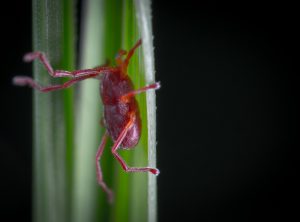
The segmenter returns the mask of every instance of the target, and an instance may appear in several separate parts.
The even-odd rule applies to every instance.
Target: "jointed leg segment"
[[[120,50],[117,55],[116,58],[116,62],[121,68],[123,73],[126,74],[127,72],[127,68],[130,60],[134,53],[137,48],[141,45],[142,41],[140,38],[137,43],[133,46],[133,48],[129,50],[128,55],[127,53],[128,52],[124,50]],[[125,59],[122,62],[122,56],[126,55],[126,53],[127,55]]]
[[[160,84],[161,83],[157,82],[153,84],[151,84],[149,85],[136,90],[131,91],[121,97],[121,101],[122,101],[126,102],[129,98],[134,96],[143,92],[145,92],[150,89],[155,89],[155,90],[160,88]]]
[[[142,43],[142,41],[140,38],[137,43],[134,45],[132,49],[130,49],[128,53],[126,58],[123,63],[125,63],[122,65],[126,68],[124,69],[127,69],[129,62],[135,51]]]
[[[13,82],[16,85],[23,86],[27,85],[38,90],[42,92],[48,92],[63,89],[68,87],[80,81],[90,78],[94,78],[107,71],[114,72],[115,70],[116,69],[108,66],[100,66],[93,69],[87,69],[71,71],[59,70],[53,70],[53,69],[44,53],[38,51],[36,52],[27,53],[23,58],[25,62],[30,62],[36,59],[39,59],[46,69],[51,76],[56,78],[63,77],[71,77],[72,79],[60,85],[44,86],[46,87],[44,87],[40,85],[31,78],[26,76],[18,76],[14,77]]]
[[[98,184],[102,187],[105,192],[107,193],[109,202],[112,202],[113,200],[113,192],[108,188],[106,184],[103,180],[103,177],[99,160],[100,160],[101,157],[107,141],[108,136],[108,132],[106,131],[103,137],[100,145],[97,152],[96,156],[96,160],[97,178]]]
[[[122,131],[117,139],[114,144],[112,148],[112,153],[115,157],[120,163],[123,169],[127,172],[150,172],[153,174],[157,175],[159,174],[159,170],[155,168],[147,167],[129,167],[119,154],[118,155],[117,151],[119,147],[126,135],[129,129],[131,128],[134,121],[135,120],[131,119]]]
[[[46,86],[44,87],[40,85],[31,78],[26,76],[17,76],[13,78],[13,82],[14,84],[19,86],[23,86],[27,85],[42,92],[48,92],[57,90],[64,89],[80,81],[90,78],[96,77],[99,74],[90,74],[83,76],[74,78],[60,85],[59,85]]]
[[[117,151],[120,145],[124,139],[128,131],[132,126],[134,119],[131,119],[125,127],[120,134],[118,138],[115,142],[111,150],[113,154],[120,163],[123,169],[127,172],[150,172],[156,175],[160,174],[159,173],[159,170],[155,168],[147,167],[129,167],[119,154],[118,155]],[[103,137],[100,145],[97,152],[96,156],[97,176],[97,180],[99,184],[107,194],[110,202],[113,200],[113,194],[112,192],[107,186],[103,180],[103,177],[99,161],[103,153],[104,148],[108,137],[108,132],[106,131]]]
[[[94,69],[88,69],[71,71],[59,70],[53,70],[53,69],[49,61],[45,55],[44,53],[38,51],[34,52],[31,52],[24,55],[23,60],[26,62],[31,62],[36,59],[39,59],[46,69],[51,76],[56,78],[59,77],[74,77],[85,76],[91,74],[95,74],[99,73],[99,71]]]
[[[34,52],[26,53],[23,59],[26,62],[31,62],[36,59],[39,59],[46,69],[51,76],[56,78],[65,77],[71,77],[72,79],[68,81],[61,85],[56,85],[43,87],[36,83],[32,78],[23,76],[18,76],[13,79],[13,84],[22,86],[28,85],[43,92],[47,92],[66,88],[72,85],[77,82],[85,79],[97,77],[99,75],[107,71],[112,72],[119,70],[108,66],[100,66],[93,69],[87,69],[71,71],[61,70],[54,70],[51,65],[45,54],[39,51]],[[125,50],[120,50],[116,58],[117,64],[121,66],[124,73],[126,73],[129,61],[137,47],[141,45],[141,40],[139,40],[133,48],[129,52],[127,56],[123,62],[121,57],[127,53]]]
[[[119,136],[117,140],[115,142],[111,150],[113,154],[120,163],[123,169],[127,172],[150,172],[153,174],[157,175],[159,174],[159,170],[155,168],[147,167],[129,167],[119,154],[118,155],[117,151],[120,145],[124,139],[128,131],[132,126],[134,119],[131,119],[126,126],[122,131]],[[108,136],[108,132],[106,131],[99,146],[96,156],[96,160],[97,178],[98,183],[103,189],[107,194],[108,196],[109,201],[112,202],[113,200],[113,193],[107,186],[103,179],[103,177],[101,169],[100,162],[99,162],[106,144]]]

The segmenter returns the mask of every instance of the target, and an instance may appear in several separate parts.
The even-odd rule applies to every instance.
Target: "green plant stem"
[[[44,94],[34,90],[34,112],[33,116],[34,126],[33,170],[33,221],[70,221],[69,215],[70,209],[70,200],[71,180],[72,152],[71,154],[72,138],[72,120],[73,122],[72,112],[68,111],[73,109],[72,100],[72,88],[64,92],[57,92]],[[33,0],[33,47],[35,51],[39,50],[45,52],[51,63],[54,68],[61,68],[74,69],[74,48],[71,37],[74,33],[66,34],[71,38],[65,39],[65,32],[71,32],[75,30],[69,26],[73,26],[71,0],[60,1],[58,0],[48,1],[44,0]],[[37,60],[34,64],[34,79],[44,85],[48,85],[52,83],[52,79],[45,69]],[[68,12],[63,10],[68,7]],[[61,81],[55,82],[60,83]]]
[[[97,184],[96,175],[96,168],[95,157],[97,149],[100,143],[103,130],[100,126],[100,122],[102,107],[99,92],[99,81],[93,80],[88,80],[79,83],[78,108],[76,127],[75,162],[74,171],[74,193],[73,213],[72,217],[74,222],[91,221],[108,221],[109,213],[108,206],[105,195]],[[96,0],[92,0],[83,5],[82,18],[81,23],[82,27],[80,43],[80,68],[86,68],[95,67],[105,62],[105,58],[103,54],[103,46],[104,14],[103,1]]]
[[[138,23],[139,28],[143,42],[143,58],[145,73],[145,80],[147,84],[151,83],[155,81],[154,54],[153,41],[151,9],[150,0],[138,1],[140,0],[135,0],[136,9],[137,13],[136,12]],[[148,135],[148,159],[149,165],[155,167],[156,165],[156,106],[155,91],[149,91],[146,96],[147,103]],[[156,176],[149,174],[148,177],[148,222],[153,222],[157,221],[157,189]]]

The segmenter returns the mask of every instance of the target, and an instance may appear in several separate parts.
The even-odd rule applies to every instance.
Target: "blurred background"
[[[295,5],[256,2],[246,3],[205,3],[191,0],[169,3],[153,0],[153,23],[157,81],[161,81],[162,87],[157,93],[158,143],[157,147],[158,167],[161,172],[158,178],[158,221],[244,221],[281,219],[286,220],[293,218],[299,209],[293,202],[297,201],[298,190],[296,165],[300,158],[293,153],[298,147],[298,105],[299,98],[296,94],[299,83],[295,81],[296,48],[297,14]],[[31,50],[31,1],[6,1],[1,15],[1,80],[0,95],[1,99],[0,154],[1,184],[0,201],[1,218],[9,216],[11,222],[20,218],[24,221],[31,221],[31,143],[32,133],[31,114],[32,110],[31,91],[13,87],[10,81],[15,74],[32,74],[31,66],[22,62],[23,53]]]

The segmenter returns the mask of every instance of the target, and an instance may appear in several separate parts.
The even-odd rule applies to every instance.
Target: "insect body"
[[[121,73],[117,73],[114,75],[108,74],[104,74],[102,79],[100,88],[100,92],[104,106],[104,116],[105,124],[107,128],[109,134],[115,142],[119,136],[121,132],[126,126],[127,122],[132,122],[132,127],[127,131],[126,135],[122,141],[119,147],[126,148],[130,148],[135,146],[138,142],[140,135],[141,122],[139,114],[139,110],[135,98],[131,96],[126,97],[126,93],[127,94],[133,91],[132,84],[128,76],[122,77]]]
[[[114,144],[111,150],[116,159],[119,161],[123,169],[127,172],[150,172],[156,175],[159,175],[159,169],[148,167],[129,167],[117,152],[119,148],[125,149],[134,148],[137,144],[140,138],[141,132],[141,122],[138,105],[136,100],[135,95],[146,91],[150,89],[157,89],[161,86],[158,82],[136,90],[133,89],[133,85],[127,73],[127,69],[130,59],[137,47],[141,45],[141,40],[139,40],[131,50],[127,54],[125,50],[120,50],[116,58],[117,67],[102,66],[92,69],[76,70],[71,72],[62,70],[58,70],[54,71],[44,54],[40,52],[35,52],[29,53],[24,56],[24,61],[29,62],[35,59],[39,59],[43,64],[51,76],[56,77],[70,77],[70,80],[61,85],[55,85],[43,87],[36,83],[32,78],[23,76],[16,76],[13,80],[14,84],[21,86],[27,85],[39,90],[42,92],[49,92],[66,88],[77,82],[90,78],[97,78],[101,80],[100,85],[100,92],[104,108],[104,123],[106,130],[96,154],[97,180],[99,184],[108,195],[109,202],[113,200],[113,193],[107,186],[103,179],[102,173],[99,161],[103,152],[108,137],[110,136],[114,142]],[[123,61],[122,56],[127,55]]]

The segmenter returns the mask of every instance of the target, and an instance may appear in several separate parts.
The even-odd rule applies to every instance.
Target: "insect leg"
[[[146,91],[151,89],[155,89],[155,90],[160,88],[160,84],[161,83],[157,82],[156,83],[146,86],[136,90],[131,91],[127,93],[121,97],[121,100],[125,102],[131,97],[135,96],[135,95]]]
[[[93,73],[88,75],[75,78],[72,79],[60,85],[56,85],[48,86],[44,87],[40,85],[31,78],[26,76],[17,76],[13,78],[13,83],[14,85],[23,86],[29,86],[42,92],[48,92],[63,89],[68,87],[78,82],[86,79],[91,78],[98,76],[98,72],[97,74],[93,74]]]
[[[122,131],[117,139],[114,144],[112,148],[112,152],[115,157],[120,163],[123,169],[127,172],[150,172],[155,175],[157,175],[159,174],[159,170],[155,168],[147,167],[129,167],[119,154],[118,155],[117,151],[119,147],[126,135],[129,129],[131,128],[134,121],[131,119]]]
[[[129,63],[129,61],[133,55],[136,49],[142,44],[142,40],[140,38],[137,42],[129,51],[126,58],[123,63],[123,68],[126,72],[127,68],[127,67]]]
[[[45,55],[45,54],[39,51],[35,51],[37,52],[31,52],[24,55],[23,60],[26,62],[31,62],[36,59],[39,59],[46,69],[51,76],[56,78],[63,77],[73,77],[86,76],[92,73],[97,74],[95,73],[99,73],[99,67],[94,69],[87,69],[71,71],[61,70],[53,70],[53,69],[49,61]],[[105,69],[106,67],[101,66],[102,69]]]
[[[99,162],[106,144],[108,136],[108,132],[106,131],[103,137],[96,154],[96,163],[97,175],[97,179],[98,183],[106,193],[107,193],[109,202],[112,203],[113,199],[113,193],[107,186],[103,179],[102,171],[101,169],[100,162]]]
[[[39,59],[41,62],[45,67],[50,75],[54,76],[54,72],[52,67],[44,53],[40,52],[41,51],[37,51],[35,52],[31,52],[24,55],[23,60],[25,62],[31,62],[36,59]]]

